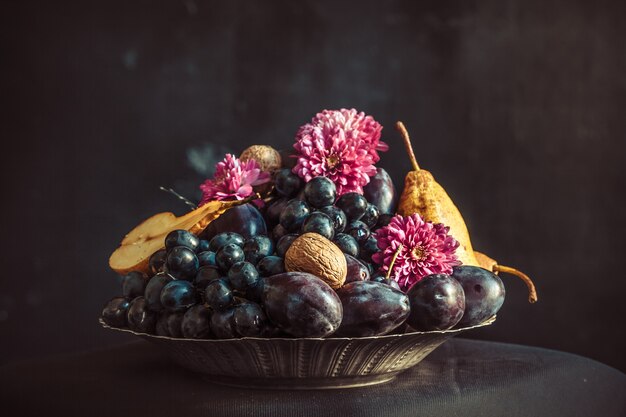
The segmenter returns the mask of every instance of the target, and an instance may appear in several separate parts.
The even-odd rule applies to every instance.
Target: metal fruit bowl
[[[217,340],[211,339],[179,339],[134,332],[128,329],[110,327],[100,319],[101,325],[106,328],[134,334],[165,349],[173,360],[185,368],[201,374],[206,380],[216,383],[249,388],[278,389],[324,389],[358,387],[379,384],[391,381],[401,372],[414,366],[448,339],[468,330],[489,325],[495,321],[495,316],[478,325],[443,331],[417,332],[370,337],[348,338],[246,338]]]

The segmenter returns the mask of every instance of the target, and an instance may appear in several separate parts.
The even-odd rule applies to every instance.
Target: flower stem
[[[404,125],[401,121],[397,121],[396,126],[397,130],[401,133],[405,146],[407,152],[409,156],[410,161],[413,167],[414,171],[419,171],[420,169],[415,156],[410,139],[408,132]]]
[[[396,251],[393,256],[389,267],[386,275],[386,279],[389,279],[392,269],[398,256],[400,252],[403,248],[403,246],[401,243],[400,245]]]
[[[537,293],[534,284],[531,279],[527,275],[520,271],[514,268],[506,266],[498,265],[493,265],[493,272],[502,272],[514,275],[518,277],[524,281],[528,288],[529,293],[529,297],[528,299],[529,303],[534,303],[538,301]]]

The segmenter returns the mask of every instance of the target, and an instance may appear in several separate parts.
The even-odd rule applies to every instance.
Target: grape
[[[205,300],[208,305],[215,310],[223,310],[232,305],[233,301],[234,301],[231,287],[227,280],[222,278],[220,279],[211,281],[206,287],[205,292]]]
[[[209,251],[209,241],[207,240],[201,239],[203,240],[199,240],[199,244],[197,248],[196,247],[196,251],[198,254],[205,251]]]
[[[274,179],[274,184],[276,192],[280,195],[286,197],[291,197],[297,194],[303,184],[302,179],[288,169],[281,169],[275,174]]]
[[[274,251],[274,245],[272,241],[268,236],[258,235],[246,241],[243,247],[245,258],[248,262],[256,265],[261,258],[271,255]]]
[[[334,225],[332,219],[327,215],[321,212],[317,211],[309,215],[304,222],[301,229],[301,233],[306,233],[310,232],[319,234],[330,240],[334,237]]]
[[[267,277],[279,274],[285,272],[284,262],[283,258],[276,256],[269,256],[262,259],[257,265],[257,269],[260,275],[264,277]]]
[[[199,267],[199,261],[194,251],[184,246],[177,246],[168,251],[166,264],[169,273],[178,279],[182,279],[191,280],[197,272]]]
[[[210,322],[211,318],[211,310],[205,306],[200,304],[189,308],[182,318],[181,327],[181,333],[186,338],[201,339],[205,339],[211,336]]]
[[[318,176],[318,177],[313,178],[305,185],[304,190],[305,199],[309,205],[315,208],[319,208],[333,204],[336,197],[336,185],[327,177]]]
[[[179,338],[183,337],[182,332],[181,326],[184,315],[184,312],[168,312],[162,314],[159,318],[156,325],[156,334],[160,336],[164,336],[168,337]]]
[[[300,236],[297,234],[287,234],[279,239],[277,244],[276,247],[276,254],[280,257],[284,258],[287,251],[295,239],[296,239]]]
[[[186,230],[182,230],[174,230],[169,233],[168,234],[165,239],[165,247],[168,251],[176,247],[181,246],[186,247],[194,251],[198,248],[200,241],[197,236]]]
[[[366,224],[371,230],[377,224],[378,218],[380,214],[379,210],[375,205],[368,203],[364,214],[359,220]]]
[[[161,291],[160,298],[161,305],[171,312],[179,312],[184,311],[191,306],[197,303],[199,297],[194,287],[191,282],[179,280],[174,280],[165,285]]]
[[[268,325],[265,313],[259,305],[255,303],[247,301],[236,306],[234,312],[234,326],[237,333],[243,337],[258,337],[263,336]]]
[[[329,205],[321,208],[318,210],[327,215],[332,219],[335,231],[335,233],[342,233],[346,226],[347,222],[347,218],[344,212],[340,209],[338,207]]]
[[[212,238],[209,244],[209,250],[217,253],[220,249],[229,244],[234,244],[242,248],[244,244],[244,238],[240,234],[232,232],[224,232],[218,234]]]
[[[360,245],[360,258],[366,262],[372,262],[372,255],[379,251],[376,238],[374,236],[370,236]]]
[[[453,268],[452,277],[460,283],[465,293],[465,313],[459,322],[459,326],[470,326],[479,324],[496,314],[503,304],[505,296],[505,288],[500,278],[488,270],[479,267],[471,266],[459,266]]]
[[[216,254],[216,261],[221,271],[226,273],[235,263],[243,261],[245,258],[243,250],[238,244],[231,243],[222,247]]]
[[[432,274],[423,278],[412,286],[407,293],[411,307],[411,312],[406,322],[417,331],[446,330],[451,328],[456,325],[464,314],[465,306],[465,297],[463,289],[460,283],[450,276],[445,274]]]
[[[288,202],[280,216],[280,223],[288,232],[297,232],[300,228],[306,218],[310,213],[310,209],[306,202],[295,199],[293,199]]]
[[[160,295],[162,290],[164,286],[175,279],[170,275],[168,273],[160,272],[150,279],[146,287],[144,294],[147,306],[153,311],[158,312],[162,311],[164,307],[162,305],[160,301]]]
[[[129,299],[132,299],[136,297],[144,294],[145,288],[149,280],[148,276],[144,273],[136,271],[132,271],[123,277],[122,290],[123,296]]]
[[[273,225],[278,224],[281,212],[283,211],[286,205],[289,200],[285,197],[281,197],[271,203],[268,207],[266,211],[266,219],[269,223]]]
[[[378,219],[377,223],[374,229],[378,229],[386,226],[390,223],[391,219],[395,216],[392,214],[381,214]]]
[[[222,275],[217,266],[204,266],[199,269],[194,280],[194,284],[198,290],[204,290],[208,284],[210,282],[214,280],[218,279],[222,277]]]
[[[157,319],[158,318],[157,313],[149,309],[148,308],[146,300],[144,297],[137,297],[131,301],[127,314],[128,327],[135,332],[153,334],[155,330]]]
[[[367,200],[362,195],[355,192],[352,192],[341,195],[337,200],[335,204],[337,207],[344,211],[349,221],[353,221],[358,220],[362,217],[365,212],[367,208]]]
[[[213,266],[217,265],[216,262],[216,256],[215,252],[207,250],[206,251],[200,252],[197,256],[199,261],[199,265],[200,267],[207,266]]]
[[[256,284],[259,279],[259,273],[253,264],[249,262],[243,261],[235,264],[229,269],[228,276],[229,280],[233,288],[239,291],[244,292],[247,288]]]
[[[152,276],[158,273],[163,271],[166,261],[167,253],[165,249],[160,249],[151,255],[149,259],[149,271]]]
[[[130,304],[129,299],[122,297],[115,297],[108,302],[104,308],[102,312],[101,316],[104,322],[110,326],[115,327],[125,327],[127,324],[127,314]]]
[[[229,308],[222,311],[217,311],[213,312],[210,323],[211,330],[217,339],[231,339],[237,337],[234,322],[234,308]]]
[[[334,239],[334,243],[341,249],[343,253],[351,255],[351,256],[358,257],[359,253],[359,246],[357,241],[351,236],[343,233],[339,233]]]
[[[362,221],[357,220],[348,224],[346,228],[345,232],[351,236],[360,244],[364,243],[368,239],[370,235],[370,231],[368,227]]]
[[[281,238],[289,233],[281,224],[277,224],[272,231],[272,239],[276,242],[280,240]]]

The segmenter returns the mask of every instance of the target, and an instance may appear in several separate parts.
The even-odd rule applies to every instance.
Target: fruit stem
[[[386,279],[389,279],[392,269],[399,254],[403,248],[403,246],[401,243],[400,245],[396,251],[393,256],[386,275]]]
[[[171,194],[178,198],[180,200],[181,200],[188,206],[193,210],[198,209],[197,205],[192,202],[175,191],[171,188],[166,188],[160,185],[159,189],[166,192]]]
[[[501,272],[506,273],[517,276],[524,281],[528,288],[529,294],[528,299],[529,303],[534,303],[538,301],[536,289],[532,281],[529,276],[522,272],[514,268],[506,266],[498,265],[494,265],[493,269],[495,273],[496,272]]]
[[[404,125],[400,120],[396,124],[397,129],[401,134],[404,141],[405,147],[414,170],[419,171],[420,169],[415,156],[410,139],[408,132]]]

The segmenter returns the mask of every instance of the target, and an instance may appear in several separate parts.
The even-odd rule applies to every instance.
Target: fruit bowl
[[[201,374],[208,382],[248,388],[275,389],[330,389],[358,387],[385,383],[391,381],[401,372],[413,367],[448,339],[468,330],[492,324],[496,320],[494,316],[475,326],[442,331],[414,332],[371,337],[349,338],[255,338],[246,337],[235,339],[183,339],[158,336],[109,326],[100,319],[100,324],[105,328],[134,334],[164,349],[174,362],[189,370]]]

